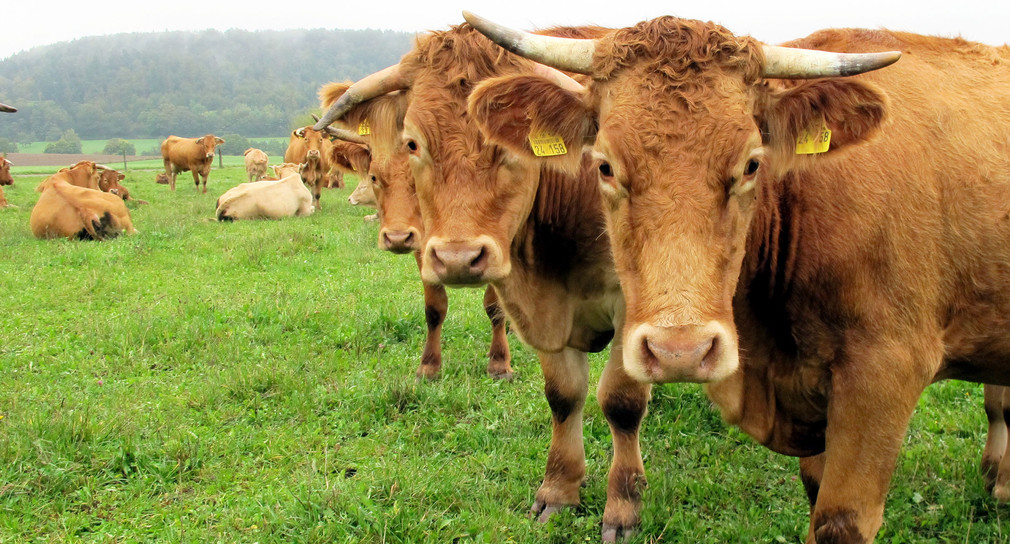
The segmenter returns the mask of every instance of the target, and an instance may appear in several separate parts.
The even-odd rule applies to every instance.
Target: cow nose
[[[417,249],[417,242],[418,238],[416,230],[412,228],[405,231],[399,231],[387,229],[383,229],[380,233],[382,248],[388,251],[399,254],[406,253]]]
[[[484,282],[484,274],[488,267],[490,250],[483,242],[443,242],[431,247],[429,254],[432,268],[443,284],[478,284]]]
[[[724,378],[734,371],[738,363],[734,339],[717,321],[702,325],[691,325],[666,327],[647,324],[640,324],[631,328],[625,353],[625,367],[630,374],[644,381],[663,382],[708,382]]]
[[[315,158],[318,158],[320,154],[321,153],[317,150],[312,150],[308,151],[307,156]]]

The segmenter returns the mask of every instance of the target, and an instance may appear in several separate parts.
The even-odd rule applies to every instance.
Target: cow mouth
[[[701,325],[671,326],[658,326],[650,324],[628,324],[624,357],[625,370],[633,377],[641,381],[658,383],[681,382],[707,383],[723,379],[735,371],[739,363],[735,338],[726,327],[717,322],[711,322]]]
[[[509,268],[497,243],[487,236],[481,235],[472,240],[460,241],[448,241],[437,238],[429,239],[422,263],[422,276],[427,282],[451,286],[476,286],[486,284],[500,279],[507,275]]]

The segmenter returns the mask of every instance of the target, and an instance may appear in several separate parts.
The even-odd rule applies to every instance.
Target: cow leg
[[[799,460],[801,482],[807,495],[810,509],[810,522],[806,544],[815,544],[814,527],[814,511],[824,471],[825,458],[824,454],[814,456],[801,458]]]
[[[321,206],[320,199],[323,185],[325,181],[324,177],[320,176],[317,180],[315,186],[313,195],[314,201],[314,205],[317,210],[321,210]]]
[[[507,337],[507,326],[504,312],[500,305],[498,297],[493,287],[487,286],[483,302],[485,311],[492,325],[492,338],[489,353],[489,359],[487,371],[491,378],[509,380],[513,378],[513,370],[510,364],[510,350]]]
[[[831,389],[825,434],[824,470],[813,514],[813,525],[816,542],[820,544],[851,544],[872,542],[882,524],[885,499],[899,451],[915,406],[923,390],[931,381],[943,355],[941,346],[933,352],[915,356],[897,340],[874,342],[870,346],[851,339],[852,350],[833,366]],[[926,333],[908,336],[914,338],[929,337]]]
[[[642,501],[641,494],[647,485],[639,442],[639,431],[641,423],[647,412],[647,405],[651,395],[651,385],[635,381],[624,371],[621,338],[618,333],[611,346],[611,352],[599,383],[597,393],[598,401],[611,429],[614,448],[614,455],[608,478],[607,500],[603,517],[602,538],[604,542],[613,542],[630,537],[638,526]],[[615,329],[620,331],[622,327],[615,323]]]
[[[552,435],[543,482],[537,491],[529,515],[545,523],[550,516],[564,507],[578,505],[580,488],[585,476],[585,454],[583,440],[583,412],[588,386],[588,358],[586,353],[568,348],[558,353],[538,352],[545,383],[544,388],[547,401],[552,413]]]
[[[988,432],[981,463],[981,471],[984,478],[987,491],[992,493],[997,480],[997,476],[1001,462],[1007,448],[1007,423],[1004,410],[1004,399],[1005,387],[986,384],[984,388],[984,407],[988,423]]]
[[[440,285],[432,285],[422,282],[424,295],[425,309],[425,316],[427,328],[426,338],[421,358],[421,362],[416,372],[417,380],[436,378],[439,374],[442,362],[441,347],[441,332],[448,308],[448,299],[445,287]],[[415,250],[414,254],[419,270],[421,265],[421,254]]]

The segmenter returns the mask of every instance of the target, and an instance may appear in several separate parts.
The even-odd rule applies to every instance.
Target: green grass
[[[481,307],[482,290],[452,290],[445,337],[443,378],[430,384],[413,382],[424,333],[424,314],[414,261],[375,249],[376,226],[360,219],[372,210],[347,207],[348,189],[323,192],[324,210],[310,217],[271,222],[212,222],[215,197],[244,178],[240,167],[212,171],[207,195],[198,194],[187,181],[174,192],[153,183],[153,173],[130,171],[124,185],[151,205],[131,209],[139,234],[103,243],[34,240],[27,227],[39,177],[20,176],[4,193],[19,208],[0,211],[2,297],[0,366],[0,542],[597,542],[612,444],[593,392],[604,358],[594,355],[585,429],[589,473],[581,506],[542,526],[524,517],[543,472],[550,418],[534,353],[511,339],[517,379],[504,384],[485,377],[488,326]],[[771,453],[721,422],[697,385],[658,386],[641,436],[649,485],[639,542],[803,542],[808,510],[795,460]],[[934,385],[924,397],[900,458],[878,542],[1007,542],[1010,508],[997,506],[985,494],[977,468],[985,432],[980,386],[953,382]]]

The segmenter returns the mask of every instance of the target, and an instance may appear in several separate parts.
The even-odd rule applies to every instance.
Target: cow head
[[[496,75],[534,72],[534,64],[520,57],[504,53],[465,23],[444,32],[433,32],[417,39],[415,47],[396,65],[356,83],[347,94],[347,104],[336,103],[317,126],[333,119],[329,114],[356,101],[362,101],[395,89],[409,89],[403,121],[402,146],[414,182],[426,237],[422,251],[422,277],[426,282],[453,285],[470,285],[501,281],[511,272],[510,248],[521,224],[530,213],[538,186],[540,167],[532,161],[520,159],[482,137],[466,110],[466,99],[476,83]]]
[[[594,81],[583,92],[572,92],[542,78],[527,76],[491,80],[473,93],[470,111],[491,138],[518,152],[530,154],[527,135],[545,131],[579,147],[585,141],[592,143],[617,268],[626,299],[627,317],[624,333],[624,366],[631,375],[645,381],[716,381],[731,375],[738,367],[738,346],[732,305],[755,213],[765,195],[762,181],[811,159],[794,155],[800,134],[825,125],[833,131],[828,155],[869,137],[885,118],[886,100],[879,90],[857,80],[830,78],[784,84],[766,80],[773,78],[809,78],[856,73],[885,66],[898,58],[896,53],[848,56],[764,46],[750,37],[737,37],[716,24],[665,17],[613,32],[596,40],[553,40],[508,30],[468,14],[468,19],[504,46],[558,68],[591,75]]]
[[[316,130],[310,126],[306,126],[292,131],[291,136],[292,141],[297,140],[301,140],[306,149],[305,162],[321,161],[323,149],[324,133]]]
[[[0,158],[0,185],[13,185],[13,178],[10,172],[10,168],[12,164],[9,160],[5,158]]]
[[[119,182],[125,179],[125,175],[115,170],[107,169],[100,172],[98,186],[101,191],[117,195],[126,200],[129,192]]]
[[[402,143],[403,120],[407,102],[406,94],[402,92],[383,93],[350,109],[342,115],[341,124],[355,136],[363,139],[365,156],[355,159],[363,171],[361,175],[373,195],[380,220],[378,248],[400,254],[421,249],[424,227],[413,178],[409,168],[407,154]],[[329,84],[319,91],[324,108],[331,106],[342,97],[349,87],[345,84]],[[354,140],[343,133],[333,132],[338,138]]]
[[[225,144],[225,140],[210,134],[208,134],[198,139],[199,144],[202,146],[205,154],[205,158],[209,160],[214,158],[217,145]]]

